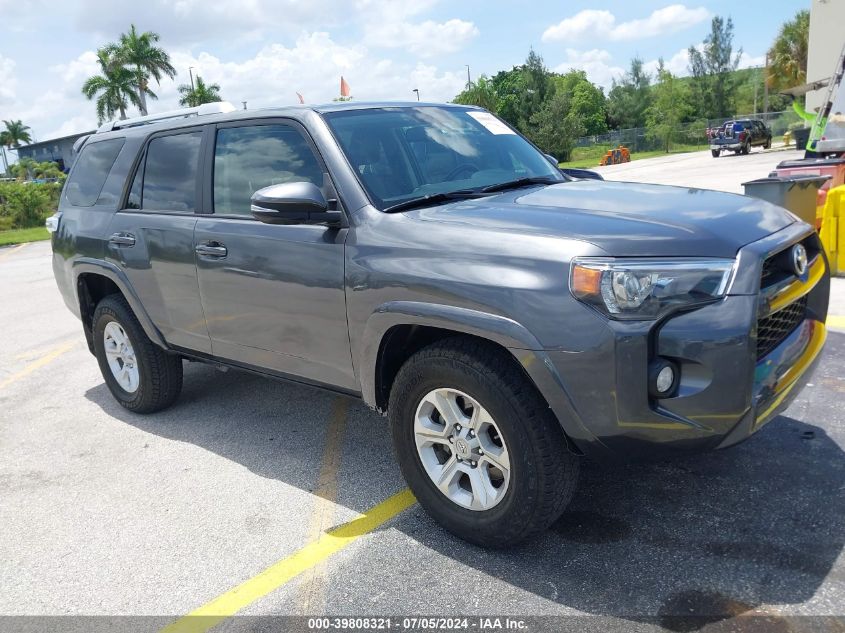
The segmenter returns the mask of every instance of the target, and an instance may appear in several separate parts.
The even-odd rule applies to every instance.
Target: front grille
[[[758,320],[757,331],[757,359],[763,358],[779,345],[792,333],[805,318],[807,303],[807,295],[799,300],[780,310],[764,318]]]

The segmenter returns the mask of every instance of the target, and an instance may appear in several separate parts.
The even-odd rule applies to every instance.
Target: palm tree
[[[97,55],[102,74],[91,77],[85,82],[82,88],[82,93],[90,100],[97,96],[96,105],[98,118],[100,123],[107,119],[112,119],[118,112],[121,120],[126,119],[126,110],[130,102],[140,107],[140,100],[135,91],[135,76],[132,71],[126,68],[112,55],[109,47],[105,47],[98,50]]]
[[[182,95],[179,102],[182,106],[195,107],[207,103],[218,102],[222,100],[219,93],[221,87],[217,84],[205,84],[199,74],[196,78],[196,86],[194,87],[188,84],[183,84],[178,87],[179,93]]]
[[[118,44],[109,44],[106,48],[121,65],[129,66],[134,76],[134,80],[139,101],[138,107],[142,116],[148,114],[146,102],[147,95],[156,100],[157,96],[149,87],[150,78],[154,78],[158,85],[164,75],[173,78],[177,73],[170,61],[168,53],[153,44],[159,41],[159,34],[149,31],[139,33],[133,23],[127,33],[121,34]]]
[[[777,90],[789,88],[806,83],[807,79],[806,74],[807,66],[810,12],[806,10],[800,10],[793,19],[784,23],[769,52],[769,65],[767,75],[767,82],[770,87]]]
[[[9,172],[9,166],[5,151],[6,147],[12,148],[13,147],[17,148],[21,146],[21,143],[30,143],[32,140],[29,127],[23,124],[21,120],[3,120],[6,129],[0,132],[0,151],[2,155],[4,167],[4,174]]]
[[[23,124],[21,120],[3,120],[6,129],[2,132],[3,138],[3,145],[16,148],[20,147],[22,143],[30,143],[32,140],[29,127]]]

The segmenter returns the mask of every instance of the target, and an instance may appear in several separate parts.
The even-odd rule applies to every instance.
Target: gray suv
[[[86,340],[115,399],[133,413],[150,413],[172,405],[180,393],[184,358],[246,370],[354,395],[389,417],[400,468],[417,499],[442,525],[463,538],[488,547],[515,543],[544,529],[561,514],[575,491],[581,459],[663,457],[727,447],[746,439],[786,407],[806,382],[824,344],[829,288],[828,264],[815,231],[784,209],[751,198],[697,189],[572,179],[511,127],[482,109],[452,105],[384,103],[233,111],[215,104],[166,117],[111,123],[84,141],[66,184],[53,226],[53,269],[64,300],[82,322]]]

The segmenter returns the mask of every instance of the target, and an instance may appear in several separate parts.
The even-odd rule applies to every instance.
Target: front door
[[[250,198],[257,189],[282,182],[309,181],[322,187],[329,180],[324,167],[305,131],[291,121],[261,121],[218,125],[212,158],[211,205],[199,219],[194,232],[199,287],[214,356],[260,369],[266,368],[293,377],[356,391],[347,327],[344,281],[344,244],[347,230],[316,225],[270,225],[255,220],[250,212]]]

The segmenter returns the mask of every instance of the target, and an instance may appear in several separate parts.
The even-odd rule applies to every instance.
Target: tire
[[[748,155],[750,152],[750,147],[749,143],[747,143],[742,147],[741,152],[744,155]]]
[[[442,526],[460,538],[484,547],[505,547],[525,540],[545,530],[561,515],[575,492],[580,464],[579,458],[570,452],[559,424],[531,382],[506,351],[480,341],[456,338],[435,343],[414,354],[401,368],[392,386],[389,403],[389,415],[395,451],[404,477],[420,504]],[[489,413],[497,434],[477,424],[478,441],[488,443],[498,437],[508,456],[509,478],[499,481],[498,498],[491,507],[471,509],[447,496],[435,483],[423,462],[422,449],[417,448],[418,414],[428,407],[432,392],[460,392],[457,402],[464,396]],[[495,451],[486,450],[487,455],[457,464],[456,495],[471,495],[474,503],[477,495],[457,489],[470,481],[468,472],[491,482],[498,471],[487,462]],[[445,460],[457,459],[460,444],[457,438],[453,443],[452,456]],[[439,410],[430,416],[438,417]]]
[[[168,407],[178,398],[182,385],[182,361],[180,357],[166,352],[154,344],[147,336],[125,299],[119,293],[105,297],[97,306],[93,316],[93,334],[95,355],[107,386],[120,405],[136,413],[151,413]],[[124,371],[117,374],[113,371],[109,356],[106,350],[107,344],[113,351],[123,336],[129,345],[126,353],[112,352],[112,361],[123,367]]]
[[[767,150],[772,148],[772,141],[770,137],[765,143],[763,146],[763,148]]]
[[[711,150],[711,154],[713,157],[714,158],[719,158],[721,153],[721,151],[719,150]]]

